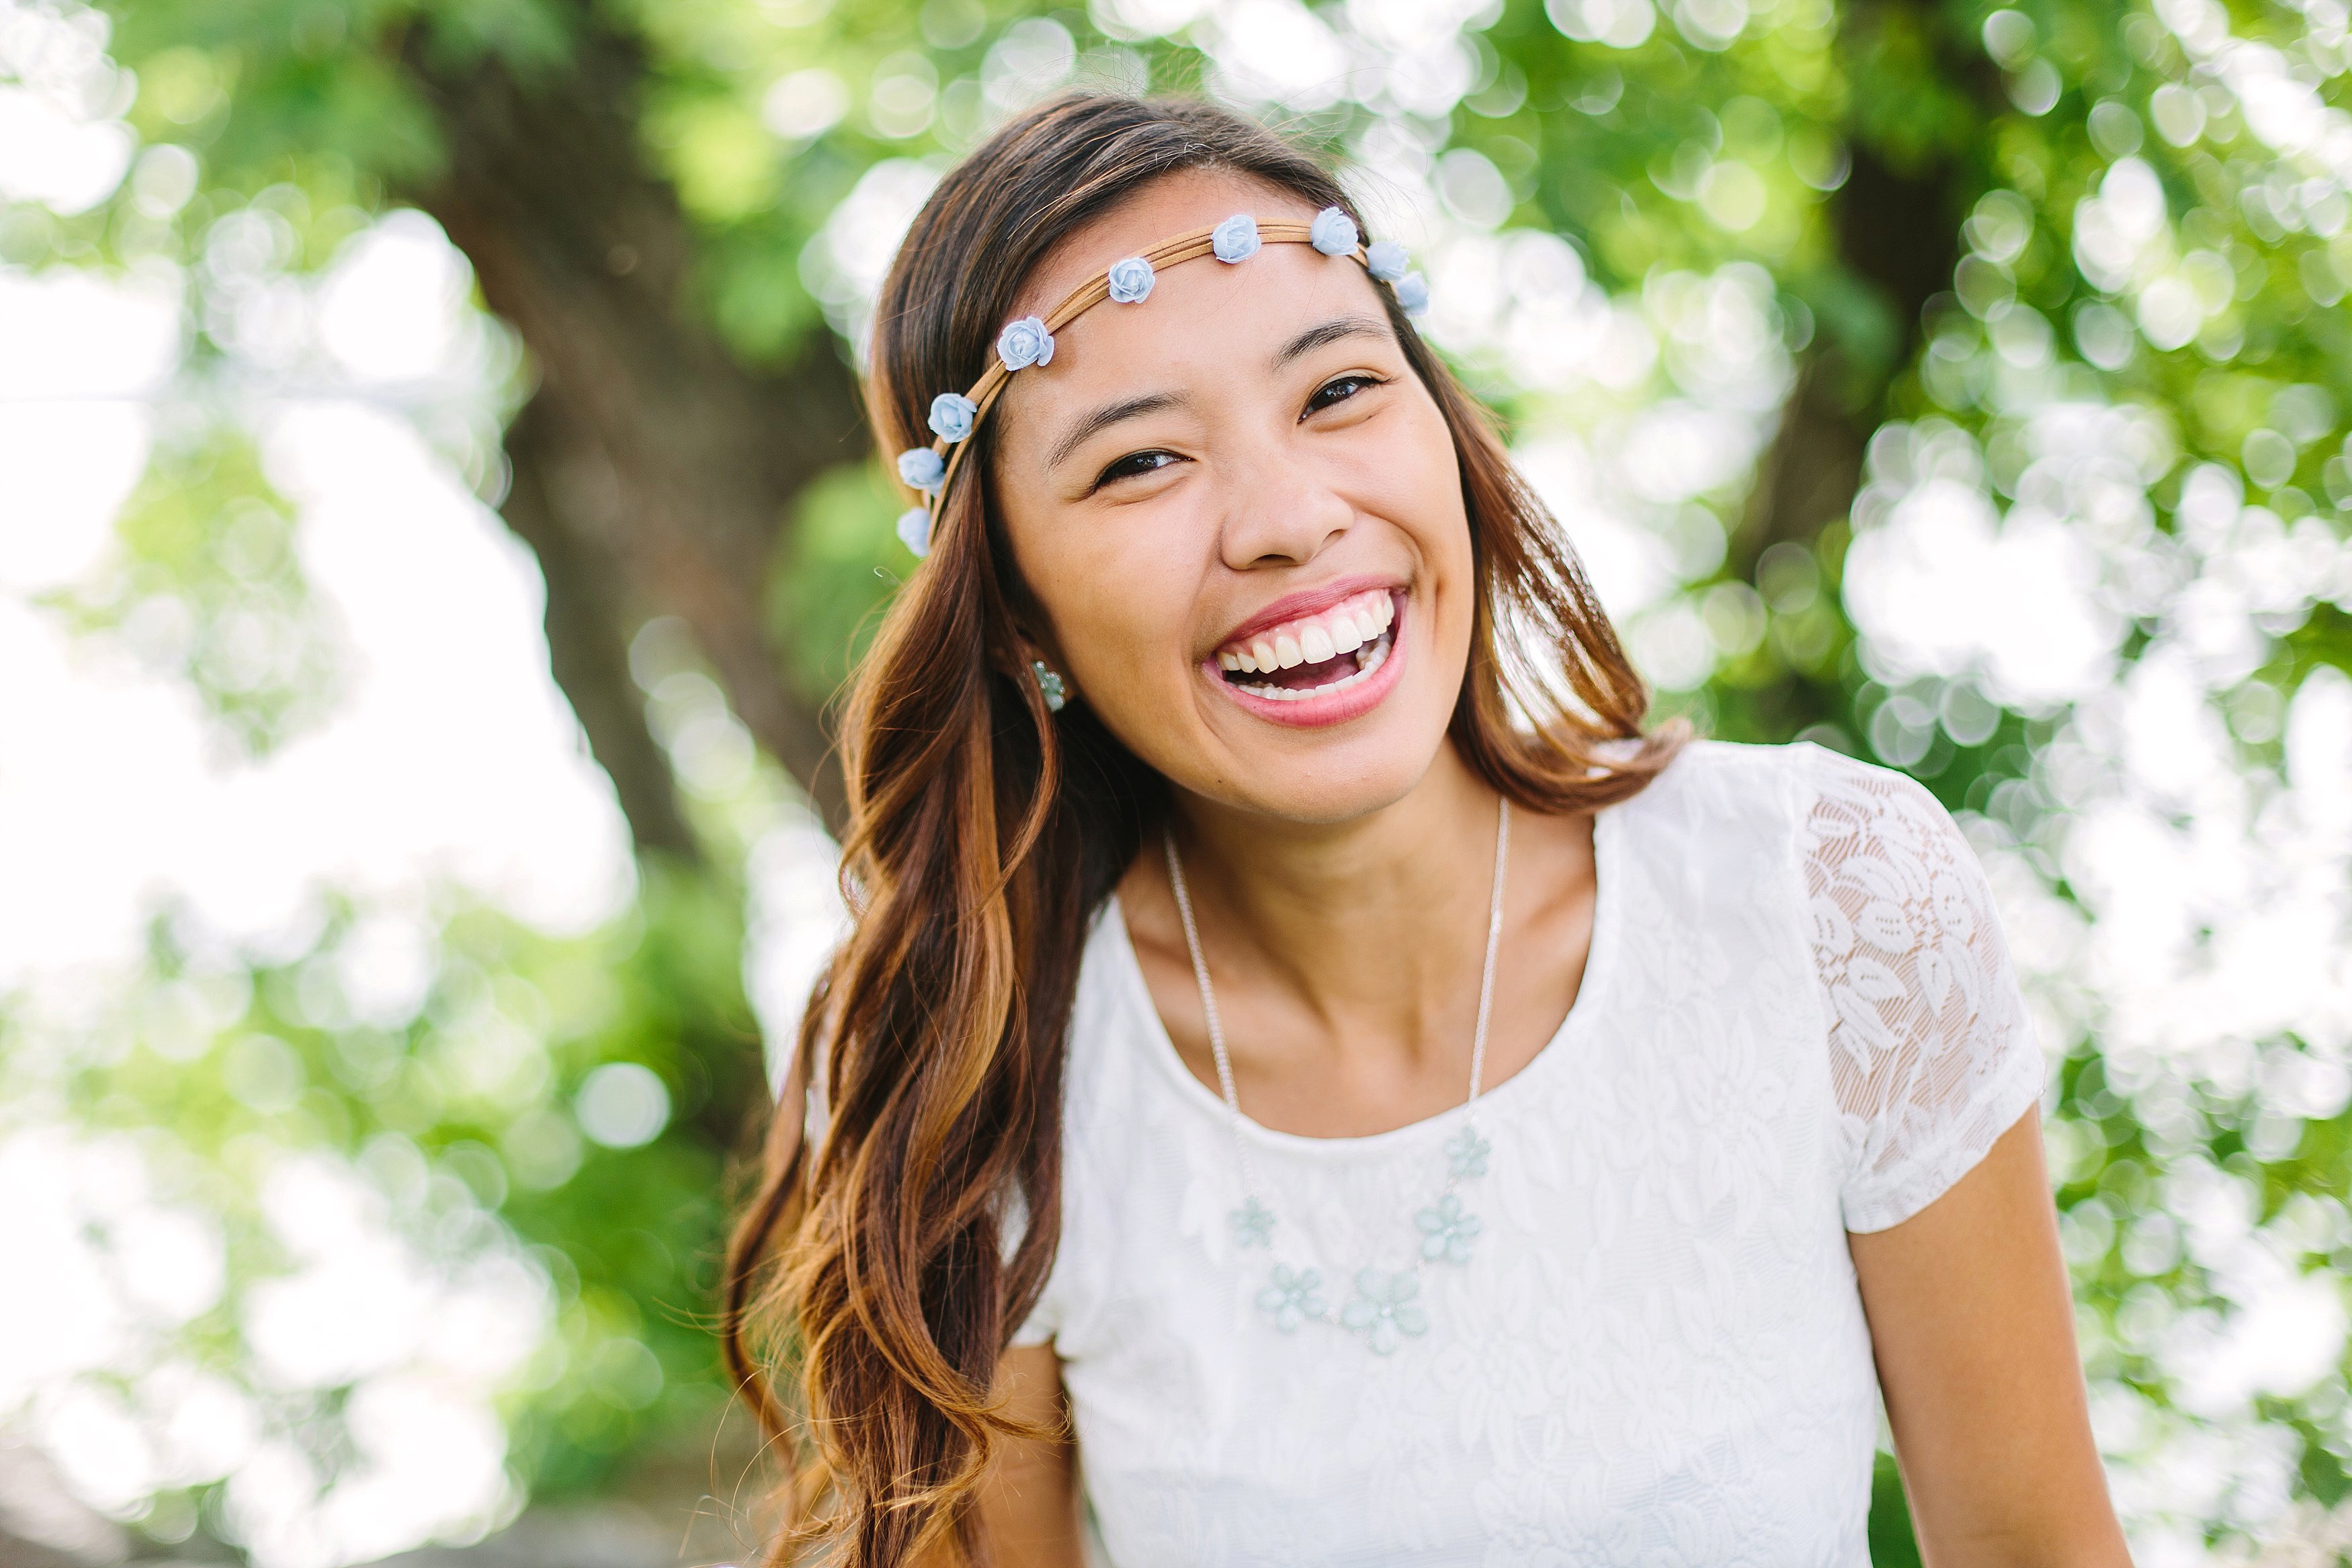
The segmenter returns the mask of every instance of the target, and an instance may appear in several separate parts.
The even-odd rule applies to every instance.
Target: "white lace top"
[[[1946,1191],[2038,1097],[2044,1075],[1979,865],[1945,812],[1916,782],[1815,747],[1692,745],[1643,794],[1598,817],[1595,934],[1581,993],[1555,1038],[1476,1106],[1485,1171],[1456,1179],[1457,1210],[1437,1211],[1463,1109],[1372,1137],[1315,1140],[1243,1124],[1250,1178],[1277,1216],[1274,1249],[1242,1246],[1228,1216],[1243,1200],[1225,1106],[1181,1064],[1158,1019],[1114,902],[1094,929],[1079,980],[1066,1084],[1063,1237],[1043,1301],[1015,1343],[1054,1343],[1072,1404],[1086,1490],[1115,1568],[1232,1565],[1864,1564],[1877,1385],[1845,1235],[1895,1225]],[[1287,1305],[1325,1309],[1288,1333],[1261,1302],[1277,1262],[1292,1270]],[[1409,1299],[1392,1287],[1427,1239],[1435,1251]],[[1331,1322],[1357,1302],[1360,1330]]]

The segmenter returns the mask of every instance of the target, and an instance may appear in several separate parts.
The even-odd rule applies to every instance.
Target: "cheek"
[[[1376,449],[1367,455],[1367,471],[1374,476],[1387,504],[1381,508],[1409,534],[1436,588],[1448,599],[1458,599],[1470,586],[1473,555],[1459,462],[1450,432],[1435,404],[1423,400],[1412,407],[1412,418],[1385,432]]]
[[[1048,527],[1016,543],[1017,564],[1042,608],[1068,674],[1103,693],[1129,685],[1137,672],[1169,663],[1169,650],[1183,648],[1200,567],[1185,551],[1186,530],[1168,517],[1143,517],[1139,507],[1136,517],[1088,517],[1083,526]]]

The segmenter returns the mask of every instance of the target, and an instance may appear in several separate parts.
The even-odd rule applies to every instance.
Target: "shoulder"
[[[1870,783],[1924,791],[1908,775],[1806,741],[1764,744],[1695,739],[1686,743],[1650,788],[1654,790],[1706,791],[1726,789],[1785,790],[1794,797],[1808,796],[1826,789],[1852,789]]]
[[[1686,744],[1647,788],[1621,809],[1648,825],[1687,833],[1759,838],[1786,843],[1808,841],[1818,831],[1825,802],[1843,803],[1848,818],[1857,815],[1869,801],[1891,801],[1915,814],[1923,810],[1941,813],[1927,791],[1903,774],[1860,761],[1809,742],[1767,745],[1696,739]]]
[[[1972,850],[1951,815],[1931,791],[1908,775],[1809,745],[1806,750],[1801,833],[1805,860],[1816,883],[1855,862],[1920,875],[1956,872],[1973,876],[1979,873]]]
[[[1106,1106],[1130,1099],[1137,1091],[1136,1069],[1149,1055],[1149,1035],[1156,1018],[1138,1007],[1141,984],[1118,899],[1113,894],[1094,912],[1087,930],[1066,1039],[1065,1076],[1066,1126],[1072,1132],[1118,1119]]]
[[[1858,759],[1810,742],[1768,745],[1698,740],[1688,743],[1655,780],[1629,804],[1643,807],[1649,814],[1688,821],[1781,827],[1810,844],[1824,834],[1838,837],[1875,831],[1898,838],[1943,837],[1958,832],[1948,812],[1926,788],[1904,773]]]
[[[1825,901],[1860,905],[1886,898],[1944,904],[1959,924],[1967,920],[1958,904],[1978,904],[1982,874],[1958,826],[1929,790],[1907,776],[1808,743],[1760,746],[1695,740],[1642,793],[1604,813],[1620,817],[1611,834],[1627,846],[1634,878],[1672,901],[1727,918],[1736,909],[1776,910],[1774,916],[1821,925]]]
[[[1810,742],[1756,744],[1696,738],[1685,743],[1638,799],[1683,803],[1706,800],[1750,802],[1770,798],[1796,801],[1810,793],[1823,772],[1844,768],[1874,773],[1886,773]]]

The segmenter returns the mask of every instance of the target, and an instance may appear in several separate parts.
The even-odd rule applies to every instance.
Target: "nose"
[[[1267,444],[1227,469],[1233,482],[1219,546],[1224,564],[1235,571],[1307,564],[1345,533],[1354,519],[1355,508],[1313,462],[1277,440]]]

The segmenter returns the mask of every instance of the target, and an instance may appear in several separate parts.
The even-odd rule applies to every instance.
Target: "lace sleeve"
[[[1970,1169],[2041,1093],[2044,1069],[1981,868],[1948,815],[1926,789],[1909,778],[1822,750],[1815,760],[1801,855],[1814,954],[1822,993],[1843,1163],[1843,1210],[1850,1232],[1883,1230],[1919,1212]]]

